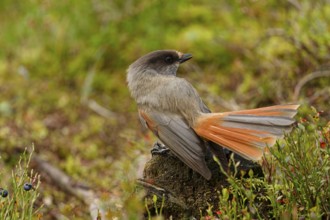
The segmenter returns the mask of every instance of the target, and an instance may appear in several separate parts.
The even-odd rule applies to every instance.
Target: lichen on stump
[[[175,219],[181,219],[194,217],[199,219],[201,215],[205,215],[209,205],[214,207],[212,208],[217,211],[221,189],[228,186],[227,178],[220,170],[218,163],[214,161],[212,155],[206,156],[206,162],[212,173],[212,178],[208,181],[199,174],[188,167],[170,152],[160,155],[155,155],[145,165],[143,177],[140,181],[146,190],[146,196],[148,203],[148,207],[151,214],[155,213],[155,205],[152,199],[154,195],[158,195],[157,204],[159,211],[162,205],[162,212],[166,219],[171,216]],[[235,160],[240,160],[239,170],[246,170],[253,169],[257,175],[262,175],[262,169],[256,164],[235,155]],[[162,204],[162,197],[165,196],[165,202]]]

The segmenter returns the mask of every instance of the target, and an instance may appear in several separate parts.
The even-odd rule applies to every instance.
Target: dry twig
[[[147,182],[142,179],[138,179],[137,182],[137,184],[142,186],[143,187],[149,192],[156,195],[161,198],[161,197],[165,196],[166,199],[170,202],[175,204],[179,206],[183,209],[187,209],[187,207],[184,202],[180,200],[166,190],[160,187],[154,185]]]
[[[330,70],[319,70],[321,71],[316,71],[309,74],[303,77],[298,83],[295,87],[294,92],[293,98],[295,102],[296,101],[297,101],[301,91],[302,87],[307,83],[317,78],[324,77],[330,77]]]
[[[98,219],[99,214],[101,217],[101,219],[105,219],[105,212],[101,206],[101,201],[97,197],[93,191],[87,187],[74,183],[71,178],[62,171],[34,154],[32,159],[37,165],[40,171],[47,173],[54,183],[60,187],[61,189],[83,201],[89,208],[90,214],[93,220]]]

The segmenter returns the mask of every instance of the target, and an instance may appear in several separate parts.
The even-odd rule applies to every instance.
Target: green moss
[[[2,0],[0,6],[0,149],[3,166],[9,169],[16,163],[18,150],[35,143],[36,152],[79,179],[85,179],[99,192],[109,191],[117,197],[108,204],[117,217],[126,207],[116,208],[116,204],[126,204],[130,201],[119,182],[129,173],[132,180],[136,170],[135,163],[142,156],[149,155],[149,147],[155,139],[147,136],[141,132],[134,101],[130,98],[125,79],[127,66],[143,54],[153,50],[170,48],[193,54],[194,58],[180,68],[179,76],[187,78],[198,89],[206,103],[214,109],[229,111],[232,105],[223,105],[219,97],[242,108],[294,102],[307,103],[325,112],[321,114],[324,121],[329,121],[328,90],[330,83],[328,77],[317,78],[305,84],[295,101],[293,94],[294,89],[302,77],[320,68],[327,69],[330,37],[329,28],[330,5],[322,1],[219,1],[195,1],[187,0],[155,1],[141,0],[123,1],[119,0],[67,1],[18,1]],[[53,186],[46,181],[43,189],[59,207],[66,203],[64,192],[52,192]],[[89,99],[113,112],[113,117],[104,118],[86,104]],[[80,211],[66,212],[66,216],[88,216],[87,210],[83,215]],[[74,210],[82,205],[72,197],[70,207]],[[50,206],[45,213],[45,218],[49,217],[50,210],[61,212],[61,208]],[[130,205],[134,214],[138,210],[135,197]],[[90,83],[84,87],[85,80],[92,71],[94,75]],[[304,106],[301,112],[302,118],[310,114]]]

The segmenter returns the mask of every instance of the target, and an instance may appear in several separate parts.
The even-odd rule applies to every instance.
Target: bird
[[[267,149],[275,144],[276,140],[286,133],[290,132],[295,122],[294,117],[299,109],[299,104],[287,104],[264,107],[254,109],[233,111],[217,113],[212,113],[202,100],[197,91],[186,79],[177,76],[177,71],[180,65],[192,58],[192,54],[184,53],[174,50],[156,50],[139,58],[130,65],[127,70],[126,81],[132,98],[136,101],[140,120],[145,127],[151,130],[166,147],[185,164],[208,180],[212,177],[211,171],[207,166],[205,159],[209,147],[222,149],[222,147],[231,151],[246,159],[254,161],[260,161]]]

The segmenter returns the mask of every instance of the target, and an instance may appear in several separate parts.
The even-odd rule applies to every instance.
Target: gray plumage
[[[127,81],[132,97],[136,100],[139,110],[145,112],[157,125],[157,132],[153,131],[162,142],[182,161],[191,168],[201,174],[207,179],[210,179],[211,175],[210,171],[206,165],[205,160],[205,142],[201,140],[191,127],[193,126],[197,117],[204,112],[210,112],[199,96],[197,92],[190,83],[183,79],[176,76],[176,71],[180,63],[180,58],[181,54],[176,51],[169,50],[165,51],[157,51],[146,55],[129,66],[127,77]],[[170,66],[164,61],[168,57],[172,57],[174,61],[171,68],[167,67]],[[140,116],[140,120],[147,124],[144,118]]]
[[[256,109],[222,113],[211,113],[191,84],[184,79],[175,76],[179,65],[192,57],[190,54],[185,54],[172,50],[153,51],[152,52],[140,58],[130,65],[127,72],[127,82],[131,94],[137,103],[140,115],[141,122],[151,130],[180,160],[207,179],[211,179],[211,173],[205,162],[205,155],[208,148],[219,157],[220,161],[227,161],[219,144],[235,152],[248,159],[257,160],[262,157],[264,148],[275,142],[276,138],[281,137],[284,132],[290,131],[294,121],[292,118],[297,112],[298,105],[291,105],[275,106]]]

